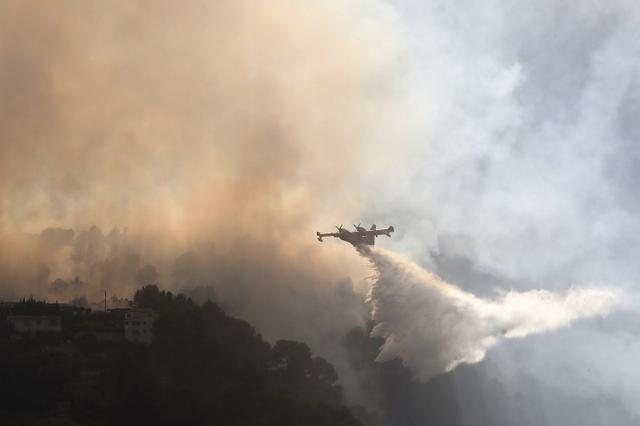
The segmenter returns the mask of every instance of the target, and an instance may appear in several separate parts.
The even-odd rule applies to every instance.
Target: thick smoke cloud
[[[444,281],[410,261],[381,249],[360,248],[360,253],[370,260],[377,273],[370,295],[372,318],[376,323],[371,336],[385,338],[377,360],[381,362],[399,358],[424,381],[438,374],[451,371],[461,363],[476,363],[484,359],[488,349],[505,339],[523,338],[533,334],[545,333],[569,326],[577,320],[605,316],[624,305],[624,295],[615,289],[603,288],[571,288],[562,294],[543,290],[533,290],[525,292],[507,291],[494,300],[483,299],[462,290]]]
[[[267,338],[295,338],[308,342],[321,356],[335,350],[344,331],[366,320],[361,296],[348,277],[362,275],[365,267],[344,247],[326,251],[314,243],[315,230],[357,217],[367,201],[367,195],[354,190],[361,179],[391,158],[382,145],[401,129],[396,63],[404,48],[393,10],[378,1],[174,1],[69,1],[58,3],[0,0],[0,265],[0,299],[15,299],[31,295],[52,300],[68,300],[84,294],[91,302],[107,294],[128,298],[139,285],[155,282],[168,290],[192,290],[194,295],[214,296],[230,313],[252,321]]]
[[[124,298],[143,282],[156,281],[165,288],[190,290],[199,297],[215,297],[232,313],[253,321],[266,336],[299,338],[328,353],[338,334],[363,320],[361,279],[367,267],[347,246],[314,246],[313,232],[343,221],[394,224],[398,232],[385,244],[484,300],[499,300],[496,288],[512,288],[523,294],[537,288],[556,293],[574,283],[606,282],[636,297],[638,233],[637,113],[640,103],[637,60],[640,12],[636,3],[622,0],[607,3],[423,1],[185,1],[67,1],[58,3],[0,0],[0,297],[14,299],[31,294],[52,299],[74,297],[83,290],[93,300],[105,289]],[[607,395],[612,405],[638,411],[640,390],[631,375],[640,354],[637,320],[630,314],[615,314],[604,320],[581,321],[572,328],[497,345],[487,353],[487,370],[514,395],[529,395],[524,377],[535,377],[541,389],[556,388],[585,402]],[[535,412],[548,412],[547,424],[569,424],[545,402]]]
[[[545,0],[540,2],[464,1],[453,2],[397,0],[411,45],[407,78],[412,81],[412,113],[416,120],[407,162],[397,173],[381,176],[374,187],[390,196],[367,213],[369,219],[403,224],[386,247],[402,253],[460,288],[489,299],[499,296],[495,289],[564,291],[568,286],[601,283],[624,289],[629,297],[637,299],[639,231],[638,208],[638,128],[639,72],[636,52],[640,51],[640,9],[637,3],[623,0],[604,3]],[[564,330],[498,345],[488,352],[486,362],[491,375],[514,394],[530,396],[526,382],[533,377],[543,389],[558,390],[585,402],[606,398],[638,415],[640,382],[630,374],[636,370],[640,349],[636,314],[613,314],[605,320],[584,321]],[[548,417],[532,424],[580,424],[559,413],[552,399],[543,399],[539,411]],[[613,409],[603,408],[601,416],[588,420],[593,424],[617,424]]]
[[[249,263],[255,259],[267,269],[283,271],[286,265],[333,283],[355,269],[335,255],[315,249],[309,237],[318,225],[328,226],[338,217],[350,217],[361,209],[365,196],[354,195],[342,182],[353,181],[359,170],[350,166],[355,160],[364,169],[382,157],[358,155],[365,148],[374,154],[391,131],[395,112],[393,89],[394,59],[400,53],[401,42],[392,36],[393,19],[386,19],[381,5],[370,2],[327,2],[320,5],[286,1],[268,2],[115,2],[67,2],[62,5],[5,1],[0,4],[0,49],[1,67],[0,146],[0,257],[3,296],[43,295],[41,286],[59,277],[72,280],[76,274],[94,286],[128,287],[117,277],[92,277],[86,269],[117,256],[123,264],[113,269],[156,265],[164,283],[175,259],[192,250],[205,250]],[[138,263],[125,259],[129,255],[138,256]]]

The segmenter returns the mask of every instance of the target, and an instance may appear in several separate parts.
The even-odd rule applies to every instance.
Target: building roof
[[[60,319],[60,316],[40,315],[10,315],[6,318],[10,320],[13,319]]]
[[[132,308],[128,310],[128,312],[137,313],[157,313],[157,311],[153,309],[145,308]]]

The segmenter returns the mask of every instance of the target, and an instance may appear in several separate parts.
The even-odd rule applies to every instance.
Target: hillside
[[[282,340],[272,346],[262,338],[249,323],[227,316],[217,305],[210,302],[200,306],[183,296],[161,291],[156,286],[145,286],[135,294],[134,302],[138,308],[155,309],[160,315],[153,328],[154,340],[150,345],[135,345],[128,342],[105,342],[74,338],[64,332],[59,335],[33,335],[17,339],[5,327],[0,335],[0,424],[107,425],[111,424],[196,425],[334,425],[354,426],[360,424],[345,405],[335,368],[323,358],[315,357],[304,343]]]

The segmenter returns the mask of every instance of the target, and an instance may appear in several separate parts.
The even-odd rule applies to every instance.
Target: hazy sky
[[[394,225],[397,231],[384,245],[479,297],[495,295],[496,289],[565,291],[572,286],[604,285],[625,290],[636,301],[640,263],[640,6],[635,1],[62,1],[58,3],[0,0],[0,296],[51,295],[48,287],[57,278],[72,279],[76,274],[94,291],[106,287],[126,293],[135,288],[135,273],[149,262],[157,267],[162,285],[178,289],[188,285],[213,286],[232,312],[258,324],[267,336],[304,338],[320,348],[347,328],[363,322],[361,281],[369,267],[347,246],[312,239],[316,230],[330,230],[336,224]],[[489,350],[487,366],[516,393],[524,376],[589,399],[603,394],[640,416],[640,380],[633,373],[640,357],[640,322],[632,312],[592,321],[542,337],[506,342]],[[75,234],[36,235],[48,227],[74,228]],[[105,235],[115,226],[128,229],[109,237],[86,231],[97,224]]]
[[[564,290],[573,285],[603,284],[626,289],[632,300],[637,302],[640,265],[637,261],[639,244],[640,125],[636,117],[640,109],[640,7],[636,2],[484,1],[424,2],[394,1],[409,45],[406,76],[409,83],[410,113],[416,119],[406,161],[395,173],[382,173],[377,186],[387,196],[366,215],[398,223],[399,236],[385,245],[404,252],[456,284],[479,294],[491,294],[496,287],[526,290],[541,288]],[[582,324],[571,330],[501,345],[489,353],[499,367],[494,374],[515,388],[529,374],[558,389],[588,398],[622,400],[627,408],[638,415],[640,381],[635,373],[640,352],[640,324],[635,314],[621,314],[606,320]],[[605,414],[593,424],[617,424]]]

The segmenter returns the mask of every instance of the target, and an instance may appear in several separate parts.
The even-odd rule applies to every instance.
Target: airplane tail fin
[[[371,228],[369,229],[372,230],[376,230],[376,228],[377,228],[375,224],[372,224]]]

